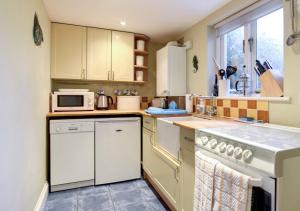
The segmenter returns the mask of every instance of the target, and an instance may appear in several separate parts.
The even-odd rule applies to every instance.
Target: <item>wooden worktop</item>
[[[177,116],[175,117],[182,116],[190,116],[191,114],[171,115],[154,115],[146,113],[144,110],[132,110],[128,111],[112,110],[95,110],[93,111],[78,111],[58,112],[49,112],[47,115],[47,117],[70,117],[89,116],[99,116],[122,115],[140,115],[152,117],[157,118],[168,117],[172,117]]]
[[[199,118],[199,122],[198,119],[196,122],[195,120],[191,121],[176,121],[172,124],[185,128],[190,129],[196,130],[194,129],[209,128],[222,127],[231,126],[239,124],[246,124],[244,123],[238,122],[233,119],[229,118],[219,117],[214,117],[210,119],[206,118]]]

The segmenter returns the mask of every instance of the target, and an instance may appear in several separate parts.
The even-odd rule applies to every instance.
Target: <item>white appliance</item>
[[[94,120],[90,120],[50,120],[50,191],[57,191],[91,185],[94,185]]]
[[[157,96],[184,96],[186,93],[186,49],[183,47],[171,46],[167,46],[157,51]]]
[[[97,119],[95,123],[95,154],[96,152],[95,161],[95,184],[104,184],[123,181],[140,178],[141,176],[141,125],[139,117],[130,117],[126,118],[119,118]]]
[[[117,96],[117,110],[127,111],[129,110],[133,111],[140,110],[140,106],[141,98],[140,96]]]
[[[61,89],[57,92],[52,93],[52,112],[59,111],[85,111],[94,110],[95,98],[94,92],[90,92],[87,90],[77,89],[79,90],[73,89]]]
[[[300,130],[296,128],[291,128],[272,125],[239,125],[220,128],[200,129],[196,132],[196,149],[208,156],[218,160],[224,164],[242,173],[252,177],[253,189],[252,210],[279,211],[299,210],[300,206],[299,194],[300,186],[300,171],[299,167],[300,159]]]

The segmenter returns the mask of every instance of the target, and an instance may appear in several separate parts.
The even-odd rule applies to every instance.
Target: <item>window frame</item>
[[[233,17],[230,17],[215,25],[216,33],[216,49],[215,56],[216,60],[220,65],[221,67],[225,67],[225,61],[227,60],[225,55],[226,43],[224,39],[225,35],[232,31],[236,30],[240,27],[244,26],[244,63],[247,68],[247,73],[250,75],[252,83],[252,95],[255,94],[255,90],[259,88],[259,82],[257,74],[253,70],[256,62],[257,54],[257,20],[278,10],[283,9],[283,4],[280,0],[275,0],[261,5],[257,5],[253,7],[256,8],[246,12],[246,10],[234,15]],[[254,39],[251,47],[249,41],[250,38]]]

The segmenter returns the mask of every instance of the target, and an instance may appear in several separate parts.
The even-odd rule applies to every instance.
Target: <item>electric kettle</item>
[[[97,92],[98,97],[97,100],[96,105],[97,109],[101,110],[105,110],[109,109],[110,105],[114,104],[113,103],[113,98],[111,96],[107,96],[105,95],[103,90],[101,90]]]

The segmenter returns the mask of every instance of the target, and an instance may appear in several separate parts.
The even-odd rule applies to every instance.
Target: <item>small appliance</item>
[[[94,103],[95,97],[94,92],[89,92],[89,90],[87,89],[59,89],[59,90],[53,93],[52,96],[52,112],[59,111],[85,111],[94,110]]]
[[[97,92],[98,96],[97,101],[97,109],[101,110],[105,110],[109,109],[110,105],[114,104],[113,103],[113,98],[110,96],[106,96],[103,90],[101,90]]]

